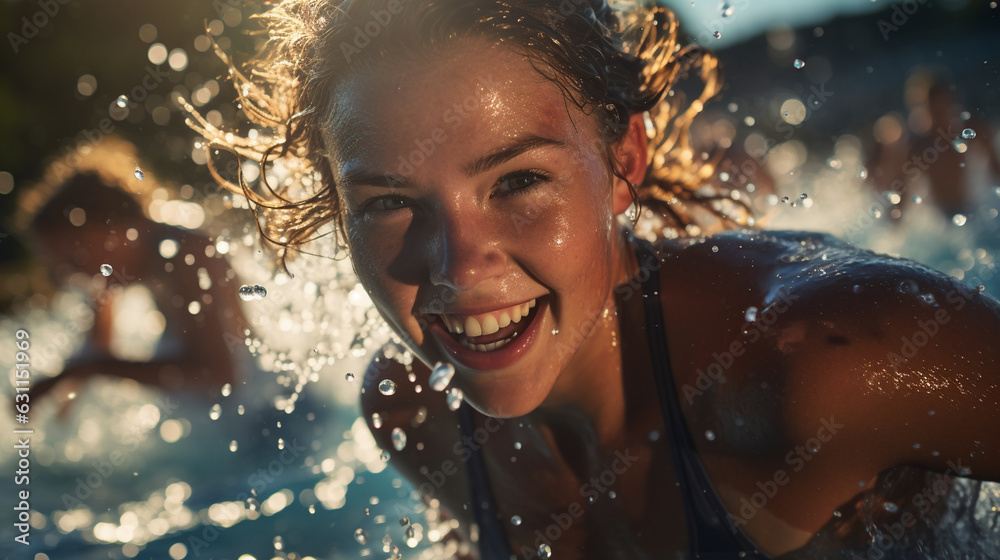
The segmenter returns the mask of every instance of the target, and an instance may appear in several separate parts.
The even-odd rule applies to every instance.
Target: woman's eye
[[[365,211],[386,212],[390,212],[406,208],[408,204],[407,200],[403,197],[396,195],[384,195],[376,198],[365,204],[363,208]]]
[[[500,178],[496,192],[503,194],[523,194],[531,190],[531,188],[536,186],[548,179],[548,175],[542,172],[536,171],[525,171],[508,174]]]

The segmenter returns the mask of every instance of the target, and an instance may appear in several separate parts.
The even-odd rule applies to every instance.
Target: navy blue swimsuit
[[[685,507],[690,547],[690,560],[768,559],[739,528],[729,520],[727,512],[713,488],[700,462],[692,439],[680,410],[668,354],[659,290],[659,270],[651,269],[649,278],[642,284],[644,297],[646,328],[665,428],[670,434],[670,447]],[[468,470],[474,514],[479,528],[479,547],[482,560],[509,560],[516,557],[510,547],[489,486],[481,452],[477,449],[468,461]],[[473,423],[471,407],[463,402],[459,416],[462,435],[472,437]],[[646,263],[657,258],[648,242],[638,241],[636,247],[638,263]]]

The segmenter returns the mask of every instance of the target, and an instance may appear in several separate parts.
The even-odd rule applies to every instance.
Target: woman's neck
[[[605,300],[605,305],[595,318],[593,327],[587,337],[580,342],[564,373],[553,388],[549,397],[536,413],[538,419],[548,424],[565,424],[565,430],[577,432],[577,436],[597,440],[602,448],[613,449],[623,442],[628,432],[628,402],[624,371],[637,365],[635,359],[623,355],[623,316],[633,316],[635,308],[633,304],[642,300],[635,280],[628,284],[630,293],[626,295],[615,289],[637,276],[639,267],[630,239],[624,231],[619,231],[612,260],[615,272],[615,281]]]

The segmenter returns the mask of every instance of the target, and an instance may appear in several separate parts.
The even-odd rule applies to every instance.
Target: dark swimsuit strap
[[[671,450],[685,507],[691,553],[693,558],[708,560],[729,560],[735,558],[767,558],[729,519],[726,511],[701,465],[692,439],[681,411],[670,362],[660,294],[659,269],[660,260],[648,241],[637,239],[634,244],[639,266],[649,273],[642,285],[649,346],[665,428],[671,437]]]
[[[496,503],[489,485],[488,478],[480,447],[474,447],[467,461],[467,471],[469,480],[473,513],[478,529],[478,542],[481,560],[509,560],[514,556],[508,542],[504,528],[496,508]],[[459,426],[464,441],[474,441],[474,426],[473,409],[469,404],[463,401],[459,409]]]

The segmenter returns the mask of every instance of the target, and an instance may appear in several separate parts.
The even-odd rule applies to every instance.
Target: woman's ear
[[[648,163],[648,146],[644,119],[643,114],[639,113],[631,116],[628,124],[628,128],[623,137],[612,146],[612,153],[619,173],[637,189],[644,181]],[[617,175],[613,175],[613,211],[615,215],[625,212],[633,202],[633,198],[626,181]]]

